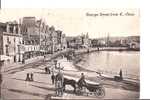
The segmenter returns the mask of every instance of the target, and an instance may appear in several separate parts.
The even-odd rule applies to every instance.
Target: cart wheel
[[[97,89],[95,92],[96,97],[97,96],[100,96],[101,95],[100,90],[101,89]]]
[[[96,96],[104,97],[105,95],[105,89],[102,87],[96,90]]]
[[[76,92],[77,95],[82,95],[82,93],[80,89],[77,89]]]

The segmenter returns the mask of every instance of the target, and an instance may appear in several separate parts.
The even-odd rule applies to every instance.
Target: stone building
[[[50,31],[49,30],[49,26],[45,24],[47,23],[41,19],[39,20],[38,20],[34,17],[24,17],[22,21],[21,28],[21,32],[23,35],[23,39],[25,43],[26,50],[25,51],[25,58],[27,59],[38,56],[43,55],[48,52],[48,48],[47,45],[49,44],[47,44],[49,36]]]
[[[15,21],[13,22],[0,23],[0,63],[1,63],[0,65],[6,65],[11,64],[17,62],[21,62],[23,60],[24,48],[23,39],[21,34],[20,33],[20,25]]]
[[[62,31],[58,30],[56,31],[57,35],[57,51],[61,50],[62,48],[61,49],[62,39]]]
[[[40,52],[45,54],[46,53],[48,52],[48,46],[50,46],[46,43],[51,40],[49,38],[50,30],[49,32],[49,27],[44,20],[40,19],[41,20],[37,20],[37,26],[39,26],[39,30],[40,42]]]
[[[79,35],[75,37],[67,37],[67,45],[69,48],[73,48],[77,49],[82,48],[89,48],[91,45],[91,40],[89,39],[88,32],[86,35],[84,34]]]
[[[83,45],[85,48],[89,48],[91,45],[91,41],[90,41],[88,33],[85,35],[84,33],[83,38]]]
[[[49,29],[51,36],[52,43],[51,41],[52,45],[51,46],[51,53],[56,52],[58,48],[58,46],[56,45],[58,45],[57,32],[55,31],[55,27],[53,26],[52,25]]]
[[[75,48],[73,49],[77,48],[76,43],[76,37],[68,36],[66,38],[67,44],[67,48]]]
[[[61,49],[67,49],[67,44],[66,35],[64,34],[62,34],[61,41]]]
[[[21,33],[23,36],[23,41],[25,45],[25,49],[24,58],[27,59],[40,55],[40,46],[39,48],[40,43],[39,28],[39,27],[36,23],[36,18],[34,17],[25,17],[22,19],[21,26]]]

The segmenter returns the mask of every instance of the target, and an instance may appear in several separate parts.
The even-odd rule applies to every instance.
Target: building
[[[83,45],[87,48],[89,48],[91,45],[91,41],[90,41],[88,33],[85,35],[84,36],[84,40],[83,38],[84,44]]]
[[[56,31],[57,35],[57,51],[58,51],[62,49],[61,46],[62,42],[61,44],[62,40],[61,41],[62,37],[62,31],[58,30]]]
[[[64,34],[62,34],[61,41],[61,49],[67,49],[67,44],[66,35]]]
[[[10,64],[18,62],[22,62],[23,61],[24,47],[22,35],[20,33],[20,25],[15,21],[13,22],[0,23],[0,61],[1,65],[0,63],[1,66]]]
[[[58,45],[57,32],[55,31],[55,27],[53,26],[52,25],[49,29],[51,36],[51,42],[52,40],[51,44],[52,42],[51,49],[51,53],[58,51],[57,50],[57,46],[58,48],[57,43]]]
[[[84,39],[83,41],[84,37],[80,35],[78,35],[75,39],[76,44],[76,48],[82,48],[83,43],[84,45]]]
[[[81,48],[87,48],[91,47],[91,39],[89,39],[88,32],[86,35],[84,34],[79,35],[75,37],[67,37],[67,47],[72,48],[78,49]]]
[[[23,40],[25,47],[24,59],[27,59],[41,55],[40,54],[40,38],[39,27],[37,23],[36,22],[36,18],[34,17],[25,17],[22,19],[21,26],[21,33],[23,36]]]
[[[67,44],[67,48],[76,48],[77,47],[76,44],[76,38],[75,37],[71,37],[67,36],[66,38]]]
[[[50,33],[49,27],[44,20],[40,19],[41,20],[38,20],[34,17],[24,17],[22,21],[21,28],[21,32],[23,36],[23,38],[25,45],[25,59],[28,59],[33,57],[40,56],[46,54],[49,50],[49,46],[48,48],[50,39],[49,35]]]
[[[37,20],[36,24],[37,22],[37,26],[39,26],[39,30],[40,42],[40,52],[45,54],[46,53],[48,52],[48,46],[50,46],[46,43],[51,40],[49,38],[50,30],[49,32],[49,27],[44,20],[40,19],[41,20]]]

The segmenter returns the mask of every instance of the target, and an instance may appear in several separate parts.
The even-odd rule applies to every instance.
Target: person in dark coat
[[[63,74],[64,73],[60,72],[60,68],[59,71],[55,78],[55,81],[56,93],[57,96],[62,96],[63,94],[63,85],[64,79]]]
[[[81,73],[81,77],[78,82],[79,88],[83,89],[82,88],[83,86],[87,84],[86,83],[84,73]]]
[[[122,70],[121,68],[119,73],[121,80],[123,78],[122,75]]]
[[[0,98],[1,96],[1,91],[2,79],[2,74],[0,74]]]
[[[33,73],[31,73],[30,81],[34,81],[33,77]]]
[[[47,66],[46,68],[45,66],[45,72],[47,75],[48,70]]]
[[[26,81],[30,81],[30,76],[29,75],[31,74],[27,73],[26,80]]]
[[[55,78],[55,76],[53,72],[51,76],[52,84],[54,84]]]
[[[2,82],[2,74],[0,74],[0,85]]]

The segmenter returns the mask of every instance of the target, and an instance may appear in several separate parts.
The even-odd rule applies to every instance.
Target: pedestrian
[[[45,72],[47,75],[47,67],[45,67]]]
[[[26,81],[30,81],[30,77],[29,73],[27,73],[26,80]]]
[[[48,74],[51,74],[51,72],[49,68],[48,69]]]
[[[22,60],[22,64],[25,64],[25,59],[23,58]]]
[[[55,76],[53,72],[51,76],[52,84],[54,84]]]
[[[119,74],[121,79],[123,79],[122,74],[122,70],[121,68]]]
[[[30,81],[34,81],[33,77],[33,73],[29,74],[31,75],[30,80]]]
[[[58,96],[62,96],[63,94],[63,85],[64,79],[63,75],[60,71],[60,68],[59,71],[55,78],[55,82],[56,94]]]
[[[80,86],[79,87],[82,91],[83,88],[82,87],[86,85],[85,77],[84,73],[81,73],[81,77],[80,77],[79,81],[78,81]]]
[[[2,74],[0,74],[0,98],[1,96],[1,90],[2,80],[3,82],[2,78]]]

